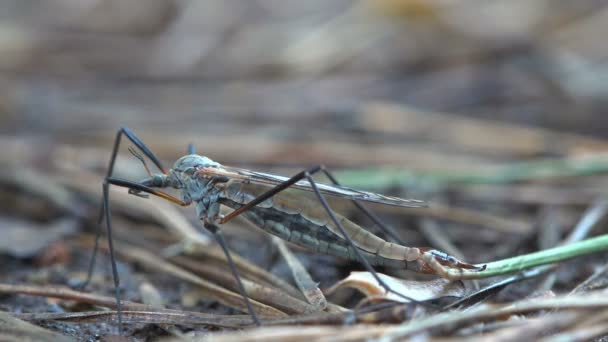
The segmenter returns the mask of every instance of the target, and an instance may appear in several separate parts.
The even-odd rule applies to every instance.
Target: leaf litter
[[[101,252],[88,293],[66,288],[84,280],[97,225],[101,184],[116,127],[126,124],[135,129],[163,160],[175,160],[191,141],[205,154],[224,163],[289,175],[318,162],[332,167],[343,184],[367,190],[428,200],[430,208],[403,210],[381,206],[372,207],[410,245],[435,247],[465,260],[488,265],[484,272],[463,274],[478,282],[423,277],[410,272],[381,269],[383,279],[426,306],[406,302],[387,293],[355,263],[309,253],[281,242],[277,248],[265,235],[238,221],[224,227],[238,268],[265,325],[254,329],[221,251],[207,235],[202,234],[192,213],[163,202],[139,199],[119,190],[112,191],[127,337],[140,340],[358,340],[383,339],[496,340],[601,340],[607,336],[605,196],[608,166],[604,99],[602,38],[604,5],[581,2],[575,5],[503,3],[513,16],[500,16],[491,5],[474,2],[450,5],[437,1],[362,1],[340,8],[330,3],[310,17],[282,4],[256,3],[254,12],[211,2],[157,2],[152,6],[73,7],[67,4],[48,5],[33,26],[29,17],[3,23],[0,44],[0,120],[6,129],[0,137],[1,266],[0,291],[1,339],[61,340],[115,338],[117,315],[106,254]],[[121,177],[138,180],[146,171],[124,149],[117,163]],[[348,202],[334,207],[375,231]],[[206,46],[193,50],[175,47],[199,34]],[[519,18],[517,27],[509,26],[506,17]],[[321,11],[330,20],[319,25]]]

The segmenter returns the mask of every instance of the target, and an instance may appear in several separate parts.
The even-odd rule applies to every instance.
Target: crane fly
[[[268,233],[315,252],[328,254],[359,262],[370,272],[385,290],[414,301],[410,298],[394,291],[378,277],[372,266],[382,266],[448,276],[448,269],[462,269],[483,270],[486,266],[477,266],[463,262],[445,253],[429,248],[403,246],[395,232],[385,225],[360,202],[370,202],[402,207],[425,207],[424,201],[387,196],[341,186],[329,171],[321,165],[302,171],[291,177],[285,177],[233,167],[225,166],[206,157],[195,154],[193,148],[189,148],[189,153],[176,161],[171,169],[167,171],[159,160],[143,142],[129,128],[123,127],[117,133],[109,166],[103,185],[103,196],[99,219],[100,224],[105,218],[117,305],[119,328],[122,332],[122,315],[119,288],[119,281],[114,258],[109,200],[109,184],[127,188],[130,194],[141,196],[154,195],[182,206],[195,205],[197,214],[203,226],[213,234],[223,250],[248,310],[255,324],[259,325],[260,321],[251,305],[225,242],[219,226],[240,215]],[[130,148],[129,151],[141,161],[150,176],[139,183],[112,177],[117,152],[123,135],[127,137],[137,148],[157,166],[161,173],[151,174],[143,157]],[[332,210],[326,200],[326,196],[349,199],[375,223],[398,243],[386,241]],[[332,181],[332,185],[317,183],[311,176],[319,172],[323,173]],[[89,282],[92,272],[100,233],[98,233],[88,275],[83,287]],[[172,188],[180,191],[181,199],[158,189],[163,188]],[[221,205],[235,209],[225,217],[219,213]]]

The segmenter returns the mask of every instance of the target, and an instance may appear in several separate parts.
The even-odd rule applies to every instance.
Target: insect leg
[[[187,152],[189,154],[194,154],[196,153],[196,149],[194,145],[195,144],[190,143],[189,145],[188,143]]]
[[[109,171],[107,176],[109,177],[111,174],[121,138],[123,134],[134,144],[141,150],[141,152],[153,162],[164,175],[167,172],[161,162],[149,148],[128,128],[123,126],[118,130],[111,159]]]
[[[485,266],[480,267],[467,263],[461,261],[445,253],[442,253],[435,250],[427,250],[425,249],[422,260],[426,262],[429,267],[435,271],[439,275],[447,279],[456,280],[457,278],[450,273],[448,268],[442,264],[442,263],[454,266],[458,269],[464,268],[467,269],[484,270]],[[363,212],[367,216],[384,232],[401,245],[405,245],[393,228],[385,224],[372,212],[368,209],[359,201],[353,200],[354,205]],[[340,184],[334,176],[323,166],[321,166],[321,170],[334,185],[340,186]]]
[[[117,178],[109,177],[105,181],[110,184],[135,190],[138,192],[145,192],[169,201],[182,206],[187,206],[191,204],[191,202],[185,201],[182,200],[162,191],[151,188],[145,185],[139,183]]]
[[[119,333],[121,336],[123,332],[122,323],[122,308],[120,296],[120,282],[116,264],[115,260],[113,244],[111,222],[111,213],[109,205],[109,182],[105,181],[103,185],[103,197],[102,212],[105,212],[105,217],[107,229],[108,244],[112,270],[112,274],[114,283],[115,293],[115,297],[117,306],[118,320]],[[96,240],[96,247],[98,246],[97,239]]]
[[[386,234],[392,238],[393,240],[401,245],[405,245],[404,241],[400,238],[396,231],[391,227],[382,222],[380,218],[372,212],[358,200],[352,200],[355,206],[360,210],[377,226]],[[326,176],[334,185],[341,186],[341,185],[337,180],[332,174],[323,164],[321,170]]]
[[[347,233],[345,229],[337,218],[324,197],[317,187],[316,183],[309,172],[305,172],[304,176],[311,185],[315,194],[335,225],[340,231],[340,232],[349,245],[353,250],[358,259],[369,273],[373,276],[380,286],[384,288],[387,293],[390,292],[400,297],[418,304],[421,302],[400,293],[394,290],[382,280],[366,258],[361,253]]]
[[[166,172],[161,162],[151,151],[131,130],[126,127],[121,127],[117,133],[114,141],[113,148],[106,176],[106,179],[112,176],[117,155],[119,149],[122,136],[124,135],[138,148],[164,173]],[[86,278],[85,281],[77,286],[78,289],[83,290],[87,287],[92,277],[93,273],[102,229],[101,224],[104,218],[104,211],[106,208],[103,203],[103,198],[98,217],[98,228],[96,234],[94,248],[91,257]]]
[[[288,188],[292,185],[305,178],[307,173],[312,174],[318,172],[321,168],[319,165],[314,167],[300,172],[284,182],[272,188],[246,204],[227,215],[219,221],[222,225],[232,219],[269,198],[282,191]]]
[[[215,237],[225,254],[230,268],[237,282],[240,292],[243,297],[249,312],[255,324],[260,326],[261,324],[253,308],[242,284],[241,279],[235,266],[220,229],[217,225],[211,223],[207,223],[203,226],[215,235]],[[146,186],[141,184],[125,180],[109,177],[106,183],[152,194],[182,206],[186,206],[190,204],[190,202],[183,201],[163,192]],[[109,224],[109,215],[107,210],[106,213],[107,221]],[[117,295],[117,302],[121,301],[117,293]],[[111,252],[111,258],[113,258],[113,254]],[[120,319],[120,310],[119,312],[119,321]]]
[[[111,219],[109,203],[109,187],[114,169],[114,167],[122,136],[124,135],[165,174],[166,172],[161,162],[152,152],[131,130],[126,127],[121,127],[116,134],[107,173],[102,188],[103,192],[102,201],[98,217],[98,228],[96,234],[94,248],[91,257],[85,281],[78,286],[79,290],[84,290],[89,284],[93,274],[102,229],[101,225],[105,216],[108,240],[113,277],[115,288],[115,295],[116,299],[120,334],[122,334],[122,309],[120,297],[119,279],[114,254],[111,224]]]
[[[422,303],[414,299],[406,296],[394,290],[380,278],[366,258],[361,253],[347,233],[342,225],[336,217],[327,202],[325,198],[321,193],[311,175],[320,171],[323,167],[319,165],[309,169],[300,172],[286,181],[267,191],[238,209],[235,210],[219,221],[222,224],[230,220],[256,205],[262,202],[280,192],[286,189],[300,180],[305,179],[311,184],[314,192],[324,208],[348,244],[353,250],[357,258],[363,265],[367,271],[369,271],[379,284],[387,291],[415,303]]]
[[[257,326],[261,326],[261,323],[259,319],[250,302],[249,297],[246,292],[236,267],[233,261],[230,253],[228,249],[221,230],[220,227],[212,223],[205,223],[204,227],[211,232],[212,232],[225,254],[228,263],[232,273],[236,280],[239,288],[239,291],[244,300],[250,315],[251,315],[252,319]]]
[[[108,244],[112,270],[113,279],[115,288],[115,296],[117,307],[119,331],[122,336],[122,308],[120,296],[120,282],[116,264],[113,244],[111,218],[111,213],[109,203],[109,185],[114,185],[149,193],[183,206],[189,205],[190,204],[163,192],[156,190],[135,182],[109,177],[107,177],[103,184],[103,190],[102,213],[105,217],[107,230]],[[96,246],[98,246],[98,238],[95,242]]]

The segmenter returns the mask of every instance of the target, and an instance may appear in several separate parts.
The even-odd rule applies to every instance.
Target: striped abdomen
[[[257,226],[274,235],[315,252],[333,255],[357,261],[356,255],[313,194],[287,190],[276,195],[270,200],[266,201],[241,214]],[[359,250],[372,265],[404,269],[420,270],[418,259],[420,254],[419,248],[411,248],[385,241],[344,217],[335,213],[347,233]],[[266,189],[252,189],[253,185],[247,184],[239,184],[235,190],[236,185],[226,193],[226,197],[220,199],[220,203],[236,209],[251,200],[259,192]],[[245,186],[249,187],[247,191],[243,191]]]

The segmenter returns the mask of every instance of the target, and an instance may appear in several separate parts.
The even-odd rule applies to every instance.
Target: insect
[[[360,262],[387,291],[411,299],[394,291],[379,278],[372,266],[385,266],[447,276],[447,269],[466,269],[481,270],[485,268],[463,262],[445,253],[429,248],[407,247],[400,243],[389,242],[373,234],[331,209],[325,196],[339,197],[350,200],[391,237],[399,242],[398,235],[370,212],[361,202],[372,202],[404,207],[420,207],[426,205],[422,201],[382,195],[341,186],[332,174],[321,165],[300,172],[290,178],[222,165],[206,157],[195,154],[191,146],[188,154],[178,159],[170,170],[166,170],[156,156],[130,129],[123,127],[117,132],[107,174],[103,183],[103,196],[99,219],[100,224],[105,218],[117,306],[119,328],[122,332],[122,314],[119,289],[119,280],[114,258],[109,191],[110,185],[128,188],[130,194],[146,197],[149,193],[182,206],[194,205],[204,228],[212,233],[223,250],[249,312],[255,324],[259,325],[260,321],[250,303],[223,237],[220,225],[225,223],[240,215],[267,232],[313,251],[337,256]],[[141,160],[150,177],[138,182],[116,178],[112,176],[116,158],[123,135],[157,166],[161,173],[152,175],[143,158],[130,148],[131,153]],[[334,185],[318,183],[311,176],[319,172],[324,173]],[[100,233],[98,233],[88,276],[82,287],[86,286],[91,277]],[[172,188],[180,191],[181,199],[159,190],[163,188]],[[226,216],[220,214],[220,205],[235,209]]]

